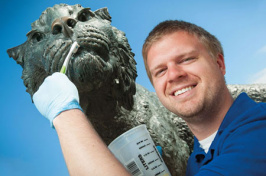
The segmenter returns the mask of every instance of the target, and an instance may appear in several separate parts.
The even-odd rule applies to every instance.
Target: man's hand
[[[61,112],[72,109],[78,109],[82,110],[79,104],[79,98],[78,91],[75,85],[69,80],[67,76],[61,73],[55,73],[46,78],[43,83],[39,88],[37,92],[33,95],[33,100],[36,107],[43,116],[47,118],[50,122],[52,127],[53,127],[53,122],[54,118],[60,114]]]
[[[61,147],[70,175],[86,176],[89,175],[102,175],[115,176],[119,175],[128,176],[130,175],[120,162],[115,157],[108,149],[99,136],[83,112],[77,109],[81,109],[79,105],[79,98],[77,89],[73,83],[62,73],[55,73],[51,76],[47,77],[39,89],[33,96],[33,100],[37,108],[41,114],[50,120],[52,126],[55,128],[59,138]]]

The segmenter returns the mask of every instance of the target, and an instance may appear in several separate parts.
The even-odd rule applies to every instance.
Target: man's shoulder
[[[266,120],[266,103],[260,103],[256,102],[249,97],[246,93],[241,93],[235,100],[234,102],[227,113],[220,127],[220,132],[222,129],[222,131],[226,129],[231,128],[231,130],[238,127],[249,123],[254,121],[261,120]]]
[[[245,147],[250,146],[252,150],[257,147],[253,145],[258,145],[260,144],[266,146],[266,141],[261,140],[266,132],[266,103],[258,103],[249,98],[247,94],[243,93],[236,99],[236,101],[231,108],[224,120],[226,125],[222,124],[221,129],[218,131],[220,147],[221,146],[225,147],[228,143],[228,146],[235,145],[241,146],[242,143]]]
[[[260,136],[266,134],[266,103],[258,103],[254,101],[250,98],[244,93],[237,98],[225,118],[220,128],[217,133],[218,143],[217,147],[222,148],[226,148],[230,146],[236,145],[240,146],[241,145],[245,145],[255,149],[257,147],[251,145],[257,145],[260,143],[266,147],[266,140],[265,142],[261,140],[264,136]]]

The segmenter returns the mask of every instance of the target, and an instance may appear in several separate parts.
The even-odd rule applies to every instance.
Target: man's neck
[[[208,124],[204,123],[194,124],[190,123],[186,123],[188,124],[188,126],[192,132],[198,140],[202,140],[205,139],[218,130],[221,123],[223,119],[218,120],[214,121],[208,121]]]
[[[196,137],[198,140],[202,140],[208,137],[214,133],[218,130],[226,114],[234,101],[231,95],[228,90],[228,92],[219,105],[219,106],[214,109],[210,112],[210,111],[199,114],[198,116],[194,118],[195,120],[187,122],[188,127],[189,127],[192,132]]]

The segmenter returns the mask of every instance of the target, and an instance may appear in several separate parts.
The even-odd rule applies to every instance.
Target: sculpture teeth
[[[185,88],[184,88],[175,92],[174,95],[177,96],[186,92],[192,89],[193,87],[194,86],[190,86]]]

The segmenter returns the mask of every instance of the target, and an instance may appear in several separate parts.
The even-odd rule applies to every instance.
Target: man
[[[213,175],[247,175],[251,176],[266,175],[265,171],[266,163],[266,140],[264,140],[266,132],[266,105],[263,103],[258,104],[251,100],[246,94],[242,94],[234,101],[227,87],[224,79],[225,71],[225,67],[223,50],[219,41],[212,35],[200,27],[193,24],[181,21],[165,21],[156,26],[150,33],[145,42],[143,48],[143,56],[146,69],[148,75],[162,104],[169,110],[183,118],[195,136],[194,146],[194,150],[188,161],[187,175],[208,176]]]
[[[264,137],[266,130],[266,105],[262,103],[258,104],[251,100],[246,94],[242,94],[234,101],[227,88],[224,80],[225,66],[222,47],[217,39],[202,28],[190,23],[179,21],[164,21],[154,28],[146,40],[143,47],[143,57],[147,72],[159,98],[164,106],[184,119],[195,136],[194,151],[188,161],[187,175],[207,176],[230,175],[252,175],[256,176],[265,175],[264,169],[266,165],[266,141]],[[34,102],[37,108],[44,116],[48,118],[57,131],[66,162],[71,175],[129,175],[123,167],[108,150],[84,115],[78,103],[79,97],[75,86],[62,74],[56,73],[47,78],[33,97]]]

